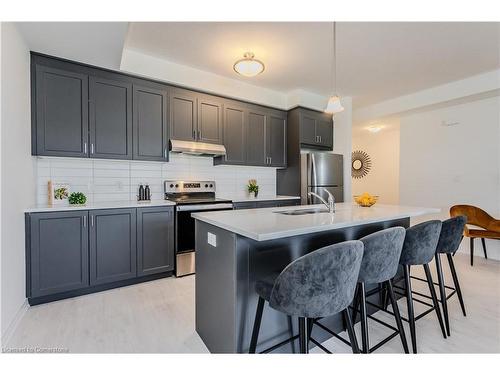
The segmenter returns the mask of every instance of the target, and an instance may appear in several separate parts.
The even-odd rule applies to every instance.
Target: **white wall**
[[[358,150],[366,152],[370,157],[372,166],[367,175],[359,179],[352,179],[352,187],[353,195],[359,195],[365,192],[379,196],[379,202],[386,204],[399,204],[399,176],[400,144],[399,119],[396,124],[392,124],[390,128],[384,129],[377,133],[372,133],[364,129],[356,132],[353,136],[353,151]]]
[[[400,200],[401,204],[436,207],[442,208],[441,218],[448,217],[449,207],[460,203],[480,206],[494,216],[500,217],[500,97],[489,98],[403,116],[400,117]],[[500,241],[487,241],[491,256],[500,259]],[[459,123],[454,126],[442,126],[443,121],[447,123]],[[468,245],[461,246],[468,251]],[[480,249],[475,254],[482,254]]]
[[[334,142],[333,153],[338,154],[344,154],[344,201],[348,202],[352,201],[351,160],[352,146],[352,98],[348,97],[343,97],[342,99],[343,111],[335,115],[334,122]]]
[[[25,302],[25,273],[24,222],[23,209],[34,204],[35,198],[34,164],[31,156],[29,72],[29,52],[27,47],[13,23],[1,23],[1,99],[2,103],[1,122],[1,232],[1,296],[2,300],[1,309],[1,327],[2,341],[10,331]]]
[[[219,197],[234,198],[246,196],[246,186],[249,179],[257,179],[260,189],[259,196],[274,196],[276,192],[276,169],[265,167],[231,166],[213,166],[213,158],[171,153],[169,163],[131,161],[41,157],[37,159],[37,195],[36,204],[43,205],[47,203],[47,183],[50,179],[54,182],[69,183],[71,191],[80,191],[85,194],[90,202],[135,200],[139,184],[150,184],[153,199],[163,199],[163,181],[168,179],[177,180],[216,180],[217,192]]]

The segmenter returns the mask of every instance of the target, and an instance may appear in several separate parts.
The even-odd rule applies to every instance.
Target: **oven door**
[[[195,220],[190,216],[194,212],[202,212],[226,210],[232,210],[233,206],[232,203],[218,203],[214,204],[180,205],[176,206],[176,277],[183,276],[195,273]]]

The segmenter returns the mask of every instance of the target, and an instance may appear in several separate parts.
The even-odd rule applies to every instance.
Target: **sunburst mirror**
[[[352,153],[352,177],[357,179],[362,178],[367,175],[371,168],[371,161],[370,157],[367,153],[363,151],[357,150]]]

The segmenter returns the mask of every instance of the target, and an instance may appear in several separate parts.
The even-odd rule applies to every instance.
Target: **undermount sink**
[[[276,213],[286,215],[302,215],[320,213],[328,213],[328,210],[325,208],[311,208],[307,209],[299,209],[283,211],[274,211],[274,213]]]

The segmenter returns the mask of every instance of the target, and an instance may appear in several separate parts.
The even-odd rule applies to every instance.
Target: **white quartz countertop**
[[[104,202],[90,203],[83,205],[69,205],[65,206],[51,205],[45,205],[35,206],[24,210],[25,213],[40,212],[62,211],[81,210],[107,209],[122,208],[150,207],[167,206],[175,206],[175,202],[164,200],[154,200],[150,202],[126,201],[118,201]]]
[[[440,212],[440,209],[378,204],[368,208],[359,206],[353,203],[337,203],[336,208],[336,213],[331,216],[328,212],[299,215],[284,215],[277,212],[301,209],[320,208],[325,208],[325,205],[317,205],[271,208],[193,213],[192,217],[196,219],[257,241],[263,241],[310,233],[384,221],[431,214]]]
[[[257,198],[253,198],[246,196],[233,196],[223,195],[219,197],[221,198],[230,200],[235,203],[245,202],[262,201],[286,200],[301,199],[300,196],[275,195],[270,196],[268,195],[264,195],[260,196],[260,194]]]

